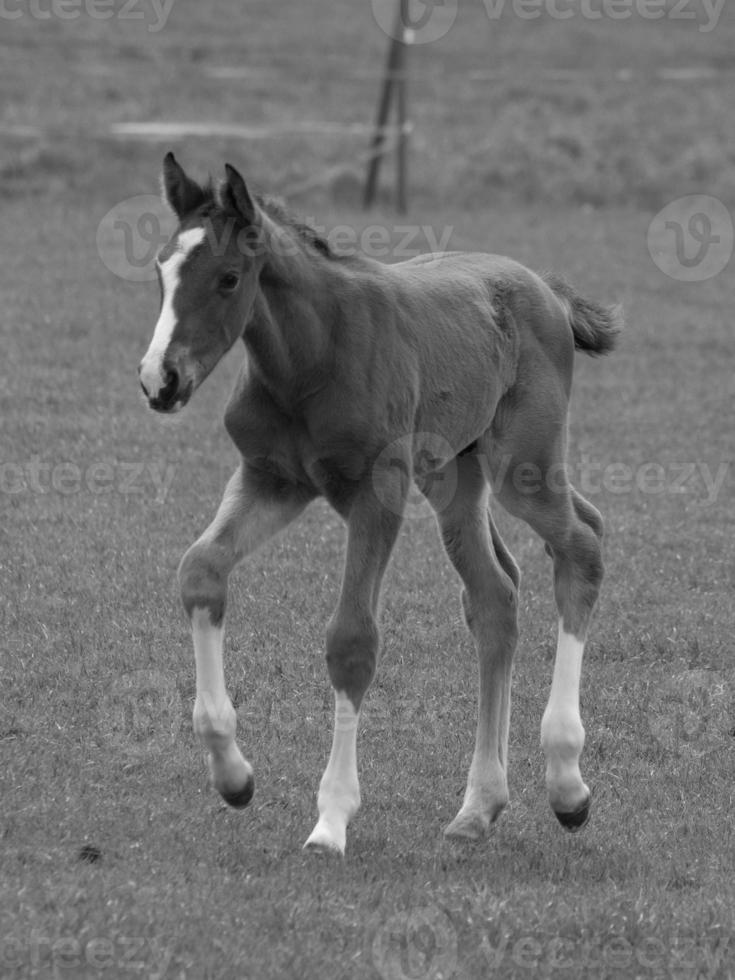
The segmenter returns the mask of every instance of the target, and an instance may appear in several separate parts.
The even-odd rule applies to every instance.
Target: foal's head
[[[165,199],[178,218],[178,228],[158,256],[156,264],[161,290],[161,307],[153,338],[139,368],[141,385],[151,407],[159,412],[173,412],[184,406],[192,394],[241,334],[252,312],[258,287],[258,277],[264,261],[262,214],[249,193],[242,177],[233,167],[226,165],[226,179],[216,193],[211,186],[202,187],[187,176],[172,154],[168,153],[163,164],[163,187]]]

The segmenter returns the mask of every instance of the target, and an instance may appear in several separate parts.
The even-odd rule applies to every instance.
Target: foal
[[[322,494],[349,525],[344,576],[338,605],[327,629],[326,659],[336,699],[332,750],[318,792],[318,821],[305,846],[344,853],[347,824],[361,805],[355,749],[360,706],[375,672],[380,640],[378,620],[381,583],[398,532],[412,478],[433,506],[449,558],[463,581],[462,602],[479,657],[479,701],[476,740],[462,807],[445,832],[452,837],[479,838],[509,802],[506,773],[512,663],[517,639],[518,568],[501,540],[488,507],[491,494],[540,534],[553,561],[555,595],[560,617],[555,669],[541,730],[550,803],[561,824],[574,831],[589,817],[590,795],[578,768],[585,734],[579,715],[579,685],[584,642],[602,577],[600,515],[568,483],[565,466],[567,415],[575,348],[597,355],[611,350],[622,322],[620,312],[585,301],[559,279],[539,276],[505,257],[450,252],[386,266],[361,256],[338,255],[311,228],[299,224],[275,202],[251,196],[239,172],[226,164],[226,178],[217,189],[192,181],[169,152],[163,166],[163,192],[180,225],[157,259],[162,298],[155,334],[140,366],[140,380],[151,407],[161,413],[179,411],[238,338],[247,351],[224,423],[241,456],[213,522],[184,555],[179,571],[183,603],[191,623],[196,664],[195,730],[206,747],[213,784],[232,807],[246,807],[253,794],[253,771],[235,744],[235,712],[226,690],[223,669],[223,634],[228,576],[239,561],[298,516],[312,499]],[[439,492],[450,475],[454,491],[449,501]]]

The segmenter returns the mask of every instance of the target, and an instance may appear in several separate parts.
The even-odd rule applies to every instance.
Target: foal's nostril
[[[149,396],[149,392],[143,378],[143,362],[141,362],[138,367],[138,371],[139,379],[144,395],[148,398]]]
[[[159,399],[163,402],[168,402],[177,393],[179,385],[179,374],[173,369],[168,369],[165,374],[165,382],[163,387],[159,393]]]

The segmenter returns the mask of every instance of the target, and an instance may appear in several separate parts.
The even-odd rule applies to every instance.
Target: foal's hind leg
[[[554,564],[555,594],[560,615],[557,649],[550,695],[541,725],[541,739],[547,762],[546,781],[551,805],[559,821],[570,831],[578,830],[589,819],[590,791],[582,780],[578,761],[584,745],[584,733],[579,710],[579,689],[583,655],[588,628],[603,576],[603,568],[600,545],[603,528],[602,518],[593,506],[570,487],[571,512],[566,533],[561,535],[556,527],[546,532]]]
[[[184,555],[179,570],[182,599],[191,622],[196,665],[196,698],[193,715],[194,729],[207,750],[213,785],[232,807],[246,807],[253,794],[252,769],[235,744],[236,716],[225,686],[223,663],[224,617],[228,575],[240,560],[277,532],[302,511],[307,501],[303,495],[272,483],[243,464],[229,482],[214,521]]]
[[[519,457],[509,472],[530,462],[539,477],[537,483],[519,486],[511,477],[498,488],[498,496],[508,510],[527,521],[542,537],[553,560],[555,595],[559,616],[557,648],[551,690],[541,725],[541,741],[546,759],[546,782],[551,806],[562,825],[573,832],[582,826],[589,816],[590,792],[582,779],[579,764],[585,735],[579,712],[579,688],[585,640],[603,576],[601,552],[602,519],[596,509],[569,485],[563,463],[563,440],[543,439],[543,433],[536,432],[544,446],[532,459]]]
[[[437,514],[446,551],[464,583],[462,598],[467,624],[475,640],[479,663],[479,695],[476,740],[462,808],[444,832],[449,836],[475,839],[483,835],[508,803],[507,758],[512,663],[517,641],[517,593],[520,577],[516,564],[500,538],[488,510],[488,489],[478,458],[470,455],[457,458],[458,486],[451,503]]]

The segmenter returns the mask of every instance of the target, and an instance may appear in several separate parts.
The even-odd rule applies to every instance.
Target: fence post
[[[407,26],[409,0],[398,0],[394,30],[388,52],[385,75],[382,83],[375,126],[370,149],[363,201],[364,207],[369,208],[375,201],[380,165],[385,152],[386,130],[392,100],[395,92],[397,115],[397,161],[396,204],[399,211],[405,213],[407,206],[407,149],[408,135],[406,83],[407,64],[406,51],[408,37]]]

